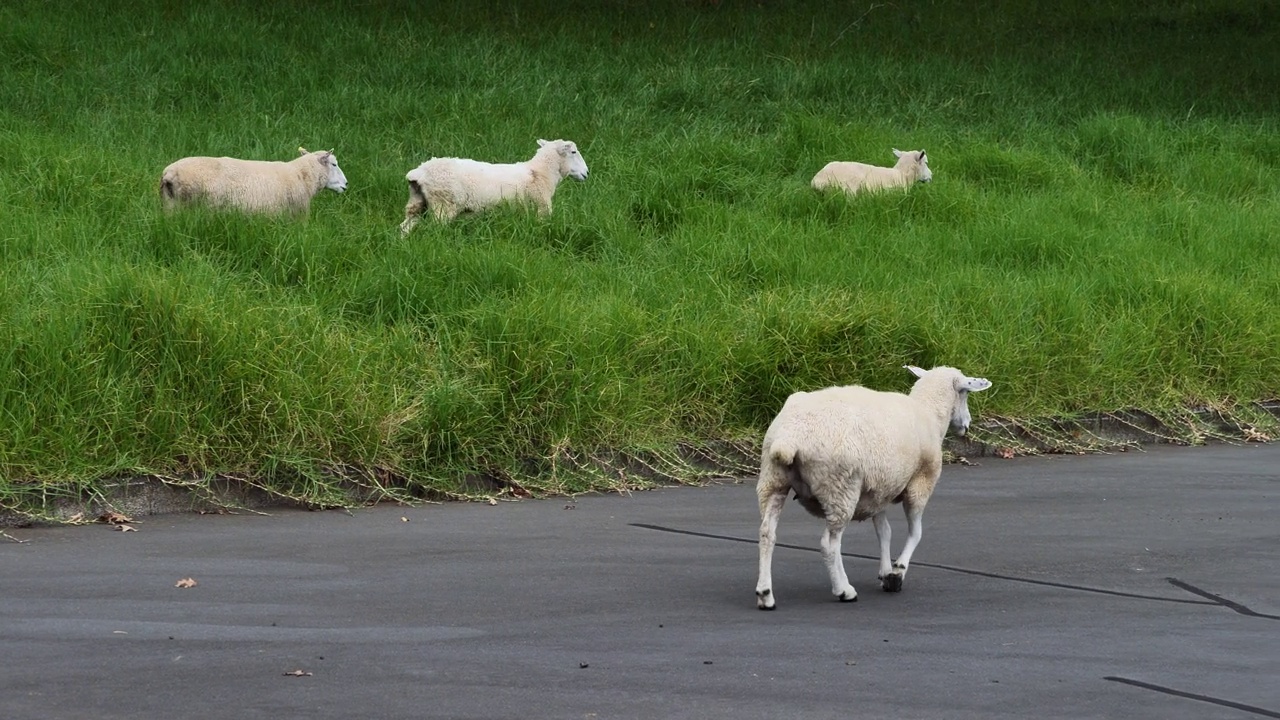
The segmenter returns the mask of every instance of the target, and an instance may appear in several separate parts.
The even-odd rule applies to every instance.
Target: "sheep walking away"
[[[900,592],[913,553],[922,537],[922,514],[938,480],[942,464],[942,443],[949,426],[963,436],[970,424],[967,395],[991,387],[990,380],[968,377],[952,367],[936,367],[928,371],[912,366],[904,366],[918,378],[909,394],[875,391],[859,386],[832,387],[814,392],[796,392],[789,397],[765,434],[757,492],[760,513],[759,576],[756,589],[757,607],[769,611],[777,606],[770,573],[779,515],[790,493],[810,513],[827,522],[819,544],[833,592],[840,601],[855,601],[858,594],[847,578],[841,554],[841,537],[850,520],[872,519],[880,546],[879,578],[884,591]],[[897,560],[890,562],[890,527],[885,510],[892,503],[902,503],[907,519],[909,535]]]

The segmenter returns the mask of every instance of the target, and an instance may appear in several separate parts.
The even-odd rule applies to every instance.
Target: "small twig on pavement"
[[[30,542],[29,538],[28,540],[19,539],[3,531],[0,531],[0,536],[17,543],[21,544]]]

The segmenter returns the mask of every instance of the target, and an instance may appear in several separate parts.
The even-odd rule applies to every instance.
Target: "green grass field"
[[[227,473],[315,503],[334,502],[340,478],[411,495],[472,493],[476,476],[516,483],[538,494],[634,483],[606,458],[640,458],[677,477],[693,477],[672,451],[729,440],[750,448],[790,391],[851,382],[904,391],[911,383],[901,364],[951,364],[996,383],[971,405],[976,417],[1043,418],[1134,408],[1176,420],[1203,406],[1255,423],[1251,402],[1280,397],[1280,5],[1245,1],[1043,2],[475,2],[12,2],[0,7],[0,419],[0,508],[40,517],[55,498],[99,493],[104,478],[144,474],[180,479]],[[421,227],[401,239],[406,170],[436,154],[509,162],[530,157],[538,137],[575,139],[592,169],[588,182],[562,184],[549,219],[514,208]],[[347,193],[317,196],[306,223],[196,212],[165,218],[156,193],[161,168],[187,154],[290,160],[298,146],[336,150],[351,184]],[[928,149],[935,182],[910,191],[850,199],[813,193],[807,181],[829,159],[892,163],[890,148]]]

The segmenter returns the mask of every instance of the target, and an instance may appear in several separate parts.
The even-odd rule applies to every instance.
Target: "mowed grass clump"
[[[1176,420],[1203,406],[1252,423],[1251,404],[1280,395],[1280,272],[1275,228],[1280,227],[1280,64],[1272,62],[1280,13],[1267,4],[1162,2],[1099,10],[1088,2],[906,5],[827,3],[397,3],[230,3],[186,8],[142,0],[105,6],[19,2],[0,9],[0,254],[0,505],[40,517],[57,497],[101,493],[104,479],[141,473],[184,481],[223,473],[323,505],[352,479],[400,496],[486,494],[505,484],[548,493],[632,485],[643,468],[690,480],[689,448],[751,447],[790,391],[848,382],[906,390],[905,365],[951,364],[995,382],[974,413],[1024,421],[1135,408]],[[592,169],[589,181],[561,185],[551,218],[509,208],[399,235],[407,170],[435,154],[511,162],[532,156],[538,137],[575,139]],[[306,221],[196,212],[166,217],[158,209],[158,174],[172,159],[195,154],[290,159],[299,147],[335,149],[351,183],[347,194],[318,196]],[[834,158],[892,164],[891,148],[928,150],[936,179],[928,186],[854,199],[812,192],[808,179]]]

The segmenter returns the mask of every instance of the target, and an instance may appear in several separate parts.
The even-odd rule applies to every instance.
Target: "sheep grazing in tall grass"
[[[348,182],[332,150],[311,152],[299,147],[300,157],[288,162],[245,160],[227,157],[189,157],[177,161],[164,168],[160,184],[160,192],[163,206],[167,212],[183,206],[199,205],[262,214],[307,214],[312,198],[325,188],[340,193],[346,190]]]
[[[872,518],[880,546],[879,578],[885,591],[899,592],[913,553],[922,536],[922,514],[939,478],[942,462],[942,443],[949,426],[963,436],[970,424],[967,395],[991,387],[990,380],[968,377],[952,367],[936,367],[928,371],[912,366],[904,366],[918,378],[909,394],[875,391],[859,386],[832,387],[814,392],[796,392],[789,397],[765,434],[757,493],[760,512],[759,573],[756,594],[758,608],[770,611],[777,606],[770,573],[778,518],[789,493],[810,513],[827,521],[820,545],[834,595],[841,601],[856,601],[857,593],[846,576],[841,553],[841,536],[848,522]],[[890,503],[902,503],[907,518],[909,535],[896,562],[890,563],[890,526],[885,513]]]
[[[409,234],[428,206],[438,221],[448,222],[462,212],[477,212],[507,201],[532,203],[542,216],[552,213],[552,198],[560,182],[567,177],[580,181],[585,181],[590,170],[574,142],[563,140],[549,141],[538,139],[539,149],[531,159],[523,162],[500,164],[450,157],[430,159],[407,173],[409,200],[405,209],[405,218],[400,227],[402,234]]]
[[[833,187],[852,195],[858,193],[898,187],[907,188],[918,182],[929,182],[932,178],[925,150],[903,151],[892,149],[898,161],[891,169],[857,162],[830,162],[815,175],[811,184],[814,189],[821,190]]]

